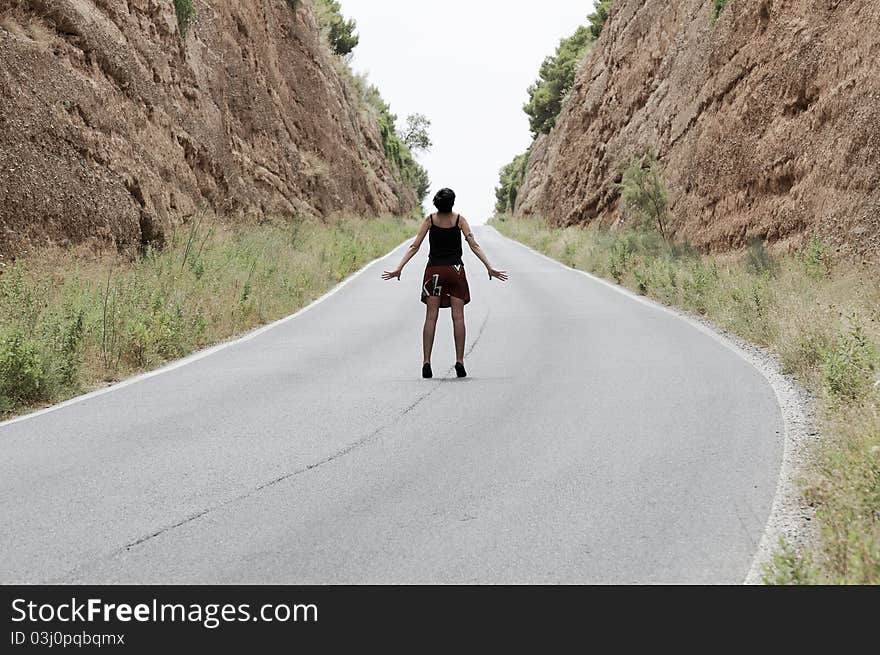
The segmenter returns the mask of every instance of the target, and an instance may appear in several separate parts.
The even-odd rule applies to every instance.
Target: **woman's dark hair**
[[[456,198],[455,192],[448,188],[444,188],[438,191],[433,200],[433,203],[439,212],[444,213],[448,213],[452,211]]]

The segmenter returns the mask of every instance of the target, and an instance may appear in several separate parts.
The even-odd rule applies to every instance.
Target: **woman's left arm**
[[[474,253],[483,263],[486,267],[489,275],[489,279],[496,278],[502,281],[507,281],[508,277],[506,271],[500,271],[493,268],[486,254],[476,240],[469,224],[464,217],[460,217],[460,225],[463,233],[471,249]]]

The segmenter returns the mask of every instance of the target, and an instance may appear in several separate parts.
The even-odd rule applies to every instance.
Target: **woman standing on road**
[[[433,202],[438,211],[425,219],[415,240],[406,253],[397,269],[383,274],[383,280],[400,279],[403,268],[419,250],[426,234],[429,234],[430,252],[423,280],[421,299],[427,306],[426,318],[423,333],[424,364],[422,371],[423,378],[432,378],[431,356],[440,308],[451,308],[457,361],[455,365],[457,376],[461,378],[465,377],[464,354],[466,331],[464,313],[464,306],[470,302],[469,288],[462,260],[461,234],[463,233],[472,251],[485,264],[490,280],[496,278],[505,282],[508,278],[505,271],[495,270],[474,237],[473,232],[465,218],[452,212],[456,196],[452,189],[444,188],[437,193]]]

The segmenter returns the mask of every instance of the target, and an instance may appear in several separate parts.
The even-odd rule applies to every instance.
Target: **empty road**
[[[770,510],[782,456],[783,423],[773,390],[758,371],[726,347],[686,322],[536,255],[485,226],[476,233],[495,266],[510,272],[509,283],[489,282],[478,259],[465,253],[473,301],[467,308],[469,379],[455,379],[450,312],[441,313],[432,380],[420,379],[423,307],[418,298],[427,245],[405,270],[402,282],[381,282],[380,273],[398,263],[402,247],[313,308],[271,329],[180,367],[51,412],[0,427],[0,582],[11,583],[741,583],[748,572]]]

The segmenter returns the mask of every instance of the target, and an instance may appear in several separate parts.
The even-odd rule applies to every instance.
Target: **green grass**
[[[800,252],[775,257],[759,242],[752,243],[744,254],[705,256],[684,244],[665,241],[656,231],[588,228],[551,228],[540,220],[499,217],[492,222],[498,230],[566,264],[608,278],[659,301],[706,316],[716,324],[776,353],[785,369],[816,395],[820,406],[823,437],[804,480],[804,495],[815,508],[821,536],[814,552],[795,552],[787,546],[781,547],[766,575],[766,582],[880,584],[880,373],[880,265],[833,262],[826,247],[814,239]]]
[[[389,251],[417,230],[417,222],[398,218],[363,220],[341,218],[325,223],[307,220],[271,225],[228,225],[197,220],[174,234],[163,251],[150,250],[134,261],[122,257],[57,250],[22,258],[0,273],[0,416],[5,416],[67,398],[103,383],[147,370],[296,311],[371,260]]]
[[[713,25],[716,23],[728,0],[712,0],[712,16],[711,20]]]
[[[191,23],[195,17],[196,13],[192,0],[174,0],[174,5],[180,32],[182,37],[185,37]]]

